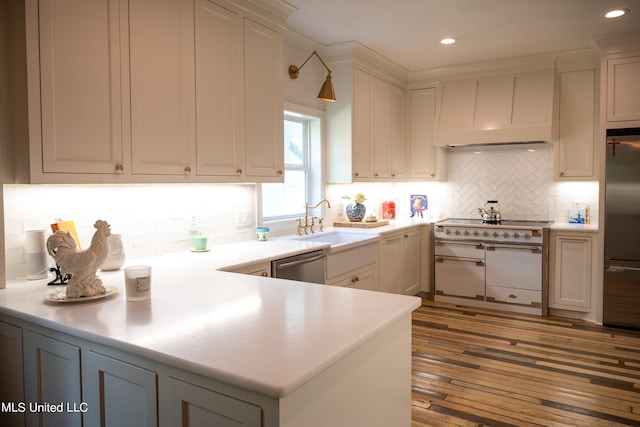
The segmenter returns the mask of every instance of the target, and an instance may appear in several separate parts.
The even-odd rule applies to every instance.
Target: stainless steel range
[[[483,306],[531,314],[546,315],[548,311],[548,253],[547,244],[549,231],[547,222],[493,220],[489,223],[480,219],[448,219],[434,224],[432,244],[434,281],[434,300],[476,306]]]

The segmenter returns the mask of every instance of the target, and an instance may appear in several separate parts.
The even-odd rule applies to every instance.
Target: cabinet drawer
[[[495,302],[530,306],[535,307],[541,307],[542,297],[541,291],[535,291],[524,289],[491,286],[487,285],[486,288],[486,299],[490,302]]]
[[[203,387],[176,379],[170,378],[168,383],[170,388],[171,425],[188,427],[209,425],[222,426],[248,426],[258,427],[262,425],[263,412],[261,407],[247,402],[236,399]]]

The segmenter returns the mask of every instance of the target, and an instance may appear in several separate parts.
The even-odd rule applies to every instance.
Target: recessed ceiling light
[[[607,12],[604,16],[607,18],[611,19],[620,17],[628,13],[630,11],[627,9],[614,9],[616,10],[611,10]]]
[[[455,40],[457,39],[448,37],[449,38],[445,38],[441,39],[440,43],[444,45],[448,45],[453,44],[457,41]]]

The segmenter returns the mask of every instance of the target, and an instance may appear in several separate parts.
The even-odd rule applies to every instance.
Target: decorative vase
[[[350,222],[360,222],[364,219],[366,211],[366,207],[364,204],[352,203],[348,204],[346,210],[346,214]]]
[[[107,258],[100,268],[103,271],[119,270],[124,264],[126,259],[126,255],[124,251],[121,234],[110,234],[107,238],[109,249]]]

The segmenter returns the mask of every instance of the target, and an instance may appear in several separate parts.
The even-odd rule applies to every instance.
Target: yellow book
[[[54,233],[59,230],[61,231],[70,232],[76,243],[78,250],[82,250],[79,238],[73,221],[61,221],[50,225]]]

